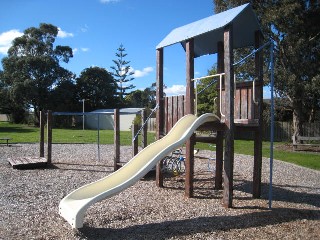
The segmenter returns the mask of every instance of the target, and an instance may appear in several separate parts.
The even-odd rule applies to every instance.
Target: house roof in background
[[[108,115],[113,115],[114,113],[114,109],[100,109],[89,112],[53,112],[53,115],[58,116],[74,116],[91,115],[95,115],[99,114]],[[123,109],[119,109],[119,111],[120,115],[133,114],[138,114],[145,108],[121,108]]]

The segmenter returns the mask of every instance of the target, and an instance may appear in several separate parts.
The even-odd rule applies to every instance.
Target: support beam
[[[194,78],[194,39],[189,39],[186,43],[186,114],[194,114],[194,96],[195,98],[194,91],[194,81],[191,80]],[[186,166],[185,189],[185,197],[193,197],[193,192],[194,170],[194,149],[195,139],[194,141],[195,136],[193,135],[186,143]]]
[[[148,125],[146,124],[145,123],[147,119],[146,112],[146,111],[144,108],[141,112],[141,121],[143,125],[143,128],[141,132],[142,142],[142,146],[140,147],[144,148],[147,147],[148,143],[147,145],[147,137]]]
[[[158,109],[156,113],[156,135],[157,139],[159,139],[163,136],[164,132],[164,109],[163,88],[163,48],[159,48],[161,49],[157,49],[156,54],[157,61],[156,64],[156,86],[157,84],[156,98]],[[161,161],[157,164],[156,171],[156,185],[159,187],[163,187],[163,175],[161,171],[162,167],[162,161]]]
[[[186,114],[195,114],[194,111],[195,110],[194,105],[195,94],[194,93],[194,81],[191,80],[194,78],[194,39],[188,39],[186,43],[186,101]]]
[[[120,164],[120,121],[119,117],[120,117],[119,113],[119,109],[114,109],[114,171],[117,171],[120,167],[119,162]]]
[[[48,110],[47,115],[47,163],[50,164],[51,164],[52,160],[52,111],[50,110]]]
[[[132,129],[132,157],[134,157],[138,152],[138,135],[135,139],[135,137],[138,131],[138,126],[137,124],[133,124],[132,127],[131,131]]]
[[[222,180],[223,160],[223,142],[224,132],[222,131],[217,131],[216,144],[216,161],[215,182],[215,189],[217,190],[222,189]],[[223,42],[218,42],[217,47],[218,51],[217,62],[217,73],[223,73],[224,71],[224,51]],[[217,115],[221,120],[220,107],[220,102],[221,100],[219,96],[217,99]]]
[[[254,108],[258,111],[255,114],[255,118],[257,118],[259,123],[257,129],[254,133],[254,157],[253,178],[253,188],[252,190],[254,198],[260,198],[261,192],[261,178],[262,156],[262,130],[263,132],[262,125],[262,117],[263,109],[262,111],[263,95],[263,51],[260,51],[255,54],[255,73],[257,82],[255,91],[256,95],[257,106]],[[255,49],[258,49],[263,43],[263,37],[261,31],[255,31]]]
[[[44,134],[45,119],[45,115],[44,111],[40,111],[40,157],[44,157],[44,138],[45,132]]]
[[[225,123],[226,127],[225,134],[225,147],[224,174],[223,178],[224,180],[223,203],[224,207],[232,207],[233,195],[233,176],[234,154],[234,86],[233,51],[233,27],[231,24],[224,28],[224,55],[225,77]]]

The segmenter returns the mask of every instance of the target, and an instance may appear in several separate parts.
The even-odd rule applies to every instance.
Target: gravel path
[[[253,157],[242,155],[235,155],[234,178],[234,208],[226,209],[221,206],[222,191],[213,191],[213,177],[207,166],[208,159],[213,153],[209,151],[200,151],[195,158],[195,197],[191,199],[184,198],[184,176],[165,177],[165,188],[156,188],[154,178],[144,179],[117,195],[96,204],[89,208],[85,216],[83,229],[75,231],[58,215],[58,205],[61,199],[72,190],[112,173],[113,145],[101,145],[101,158],[98,162],[96,145],[53,144],[53,167],[47,169],[25,170],[14,170],[6,161],[7,157],[38,156],[38,144],[18,144],[10,147],[0,146],[0,239],[319,239],[320,233],[320,172],[277,161],[274,162],[274,171],[273,206],[272,210],[268,209],[268,194],[269,166],[268,159],[263,159],[262,180],[262,199],[251,199]],[[126,162],[131,157],[131,147],[121,147],[121,159]]]

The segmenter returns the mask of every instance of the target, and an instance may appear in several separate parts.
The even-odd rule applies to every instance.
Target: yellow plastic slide
[[[218,117],[210,113],[201,115],[198,119],[195,115],[190,114],[185,116],[178,121],[167,135],[161,139],[151,144],[142,150],[120,169],[113,173],[101,179],[81,187],[75,190],[62,199],[59,205],[59,214],[74,228],[79,228],[83,227],[83,221],[86,210],[95,203],[110,197],[118,193],[131,186],[143,177],[162,159],[172,151],[185,143],[199,126],[206,122],[219,121]]]

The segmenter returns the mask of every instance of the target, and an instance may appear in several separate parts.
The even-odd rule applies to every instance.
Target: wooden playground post
[[[44,132],[45,120],[45,115],[44,111],[40,111],[40,157],[44,157],[44,134],[45,136]]]
[[[233,28],[232,24],[230,24],[224,28],[224,51],[225,81],[225,128],[226,126],[225,135],[225,149],[224,172],[223,177],[224,181],[223,202],[224,207],[232,207],[233,193],[233,175],[234,153],[234,80],[233,57]]]
[[[136,136],[137,132],[138,132],[138,128],[137,124],[133,124],[132,127],[132,157],[134,157],[138,152],[138,136]]]
[[[224,132],[222,131],[217,131],[216,142],[216,161],[215,182],[215,189],[217,190],[222,189],[222,182],[223,162],[223,138]],[[217,73],[223,73],[224,71],[224,50],[223,41],[222,43],[221,41],[217,43],[218,54],[217,52]],[[219,98],[221,97],[218,97],[217,106],[217,115],[221,120],[220,107],[220,101],[222,101],[223,100]],[[219,86],[218,90],[221,87],[223,86]]]
[[[261,178],[262,156],[262,121],[263,115],[262,117],[263,109],[262,111],[263,95],[263,51],[255,52],[255,74],[257,81],[255,101],[257,101],[257,112],[255,118],[258,118],[258,123],[259,123],[257,128],[254,132],[254,157],[253,178],[253,188],[252,190],[254,198],[260,198],[261,192]],[[258,49],[263,43],[263,37],[261,31],[255,31],[255,49]]]
[[[48,110],[47,115],[47,163],[51,164],[52,158],[52,111],[50,110]]]
[[[164,110],[163,89],[163,48],[159,48],[161,49],[157,49],[156,54],[157,59],[156,65],[156,85],[157,83],[156,99],[158,107],[156,114],[156,136],[158,140],[162,137],[164,129]],[[156,185],[159,187],[163,187],[163,175],[161,170],[162,168],[162,161],[161,161],[157,164],[156,171]]]
[[[147,136],[148,126],[149,125],[145,124],[146,119],[147,119],[146,115],[146,111],[144,108],[141,112],[141,123],[143,127],[142,130],[141,134],[142,140],[142,148],[143,148],[147,147],[148,143],[147,145]]]
[[[194,78],[194,39],[190,39],[186,41],[186,114],[194,114],[194,81],[191,80]],[[194,163],[194,154],[195,136],[193,135],[186,143],[186,165],[185,188],[185,197],[193,197],[193,193]]]
[[[119,117],[119,109],[114,109],[114,171],[118,170],[121,167],[119,166],[120,160],[120,129],[119,122],[120,124]]]

